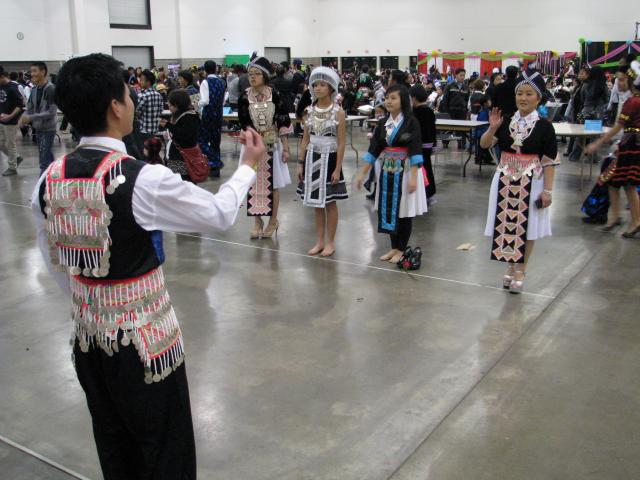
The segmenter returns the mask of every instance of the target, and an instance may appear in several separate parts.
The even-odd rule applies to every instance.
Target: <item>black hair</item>
[[[143,70],[143,71],[141,75],[145,78],[147,82],[153,85],[155,83],[156,79],[155,75],[149,70],[147,69]]]
[[[288,70],[290,69],[290,65],[289,62],[285,61],[283,61],[279,64],[286,70]]]
[[[362,66],[362,72],[364,73],[368,73],[369,71],[369,66],[366,64]]]
[[[178,89],[171,92],[168,97],[168,103],[177,107],[176,117],[183,113],[191,109],[192,105],[190,97],[187,91],[183,89]]]
[[[215,74],[217,71],[217,65],[215,61],[211,60],[207,60],[204,64],[204,69],[206,74]]]
[[[190,71],[186,70],[183,70],[178,73],[178,76],[184,79],[187,83],[189,85],[193,84],[193,75]]]
[[[401,108],[402,112],[405,117],[412,114],[411,101],[410,103],[409,90],[402,84],[396,83],[388,88],[385,93],[385,97],[392,93],[398,92],[401,100]]]
[[[392,79],[396,83],[394,84],[399,84],[404,86],[408,88],[407,80],[407,76],[404,71],[399,70],[395,69],[391,71],[391,74],[389,80],[390,83]]]
[[[417,85],[412,86],[409,92],[411,97],[415,98],[418,102],[423,103],[427,101],[428,97],[427,92],[423,85],[419,84],[415,84]]]
[[[7,72],[5,71],[4,67],[0,66],[0,76],[7,76]]]
[[[625,65],[630,65],[632,62],[636,60],[637,56],[638,55],[634,53],[630,53],[622,57],[621,61],[623,61],[627,64]]]
[[[508,79],[512,79],[512,80],[517,78],[519,71],[517,67],[513,65],[507,67],[505,72]]]
[[[466,70],[463,68],[457,68],[454,73],[456,76],[460,73],[464,72],[466,75]]]
[[[18,79],[18,73],[14,71],[11,71],[9,75],[10,80],[15,81],[19,80]]]
[[[30,65],[33,66],[39,69],[40,70],[44,70],[46,76],[48,74],[48,70],[47,65],[43,62],[39,61],[31,63],[33,64]]]
[[[637,89],[635,90],[640,90],[640,86],[634,84],[635,80],[636,81],[638,77],[631,72],[633,72],[630,67],[631,66],[626,65],[626,66],[622,65],[624,66],[619,66],[618,72],[623,73],[625,76],[627,80],[629,87],[630,90]],[[632,73],[632,75],[629,74]]]
[[[485,106],[490,100],[490,98],[489,96],[485,94],[480,97],[479,100],[478,100],[481,106]]]
[[[107,127],[107,113],[113,100],[124,103],[129,92],[122,75],[123,67],[122,63],[108,55],[98,53],[85,56],[72,58],[63,65],[59,72],[55,92],[55,103],[80,136],[90,136],[104,131]]]

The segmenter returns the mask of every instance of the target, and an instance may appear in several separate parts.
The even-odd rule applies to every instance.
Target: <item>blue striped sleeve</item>
[[[421,155],[412,155],[410,158],[410,164],[412,167],[415,166],[421,166],[423,163],[423,156]]]
[[[375,164],[376,160],[376,156],[375,158],[370,152],[366,152],[363,157],[363,160],[368,163],[371,164]]]

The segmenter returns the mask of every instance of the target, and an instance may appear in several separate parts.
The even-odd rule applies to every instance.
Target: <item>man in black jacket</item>
[[[492,100],[492,106],[500,109],[504,117],[514,114],[517,110],[515,95],[515,89],[517,81],[517,77],[519,72],[517,66],[509,66],[506,70],[506,78],[504,82],[496,87],[494,93]]]
[[[440,106],[441,111],[449,114],[451,119],[458,120],[467,120],[468,103],[470,94],[468,86],[465,82],[466,71],[462,68],[458,68],[455,72],[455,78],[453,82],[446,86]],[[463,134],[463,139],[460,145],[461,150],[465,148],[466,140],[466,134]]]

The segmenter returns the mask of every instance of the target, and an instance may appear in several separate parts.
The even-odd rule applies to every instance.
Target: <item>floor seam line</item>
[[[474,391],[480,384],[498,365],[513,349],[518,342],[537,324],[541,321],[549,309],[562,299],[565,292],[573,283],[576,278],[589,266],[607,243],[602,243],[593,255],[567,283],[561,290],[557,296],[553,298],[531,322],[525,329],[508,347],[463,396],[446,414],[416,447],[385,480],[393,480],[393,478],[428,440],[458,408]]]
[[[36,452],[1,435],[0,436],[0,441],[42,462],[64,473],[73,477],[78,480],[91,480],[90,478],[82,475]]]
[[[296,252],[290,252],[283,250],[270,248],[213,238],[200,234],[195,234],[175,232],[164,232],[167,233],[175,233],[175,235],[191,238],[196,238],[225,244],[272,252],[280,254],[296,256],[311,259],[317,261],[324,261],[353,266],[380,271],[388,272],[396,274],[407,274],[413,277],[424,278],[432,280],[450,283],[487,289],[497,291],[503,291],[503,288],[471,282],[467,282],[417,273],[408,273],[401,270],[394,270],[386,268],[378,267],[372,265],[327,258],[318,257]],[[553,300],[557,297],[543,294],[528,292],[522,292],[522,295],[527,296],[544,298]],[[29,209],[29,206],[0,201],[0,204],[15,206]]]

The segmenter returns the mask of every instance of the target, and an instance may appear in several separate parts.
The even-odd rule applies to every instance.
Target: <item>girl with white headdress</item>
[[[318,67],[313,70],[309,79],[309,86],[312,98],[312,105],[306,108],[303,121],[304,134],[300,150],[305,156],[298,161],[298,171],[299,185],[297,191],[304,205],[315,208],[316,244],[307,252],[311,255],[319,254],[325,258],[335,253],[334,241],[339,217],[336,201],[348,198],[342,167],[346,142],[345,112],[335,102],[340,81],[338,74],[328,67]]]

